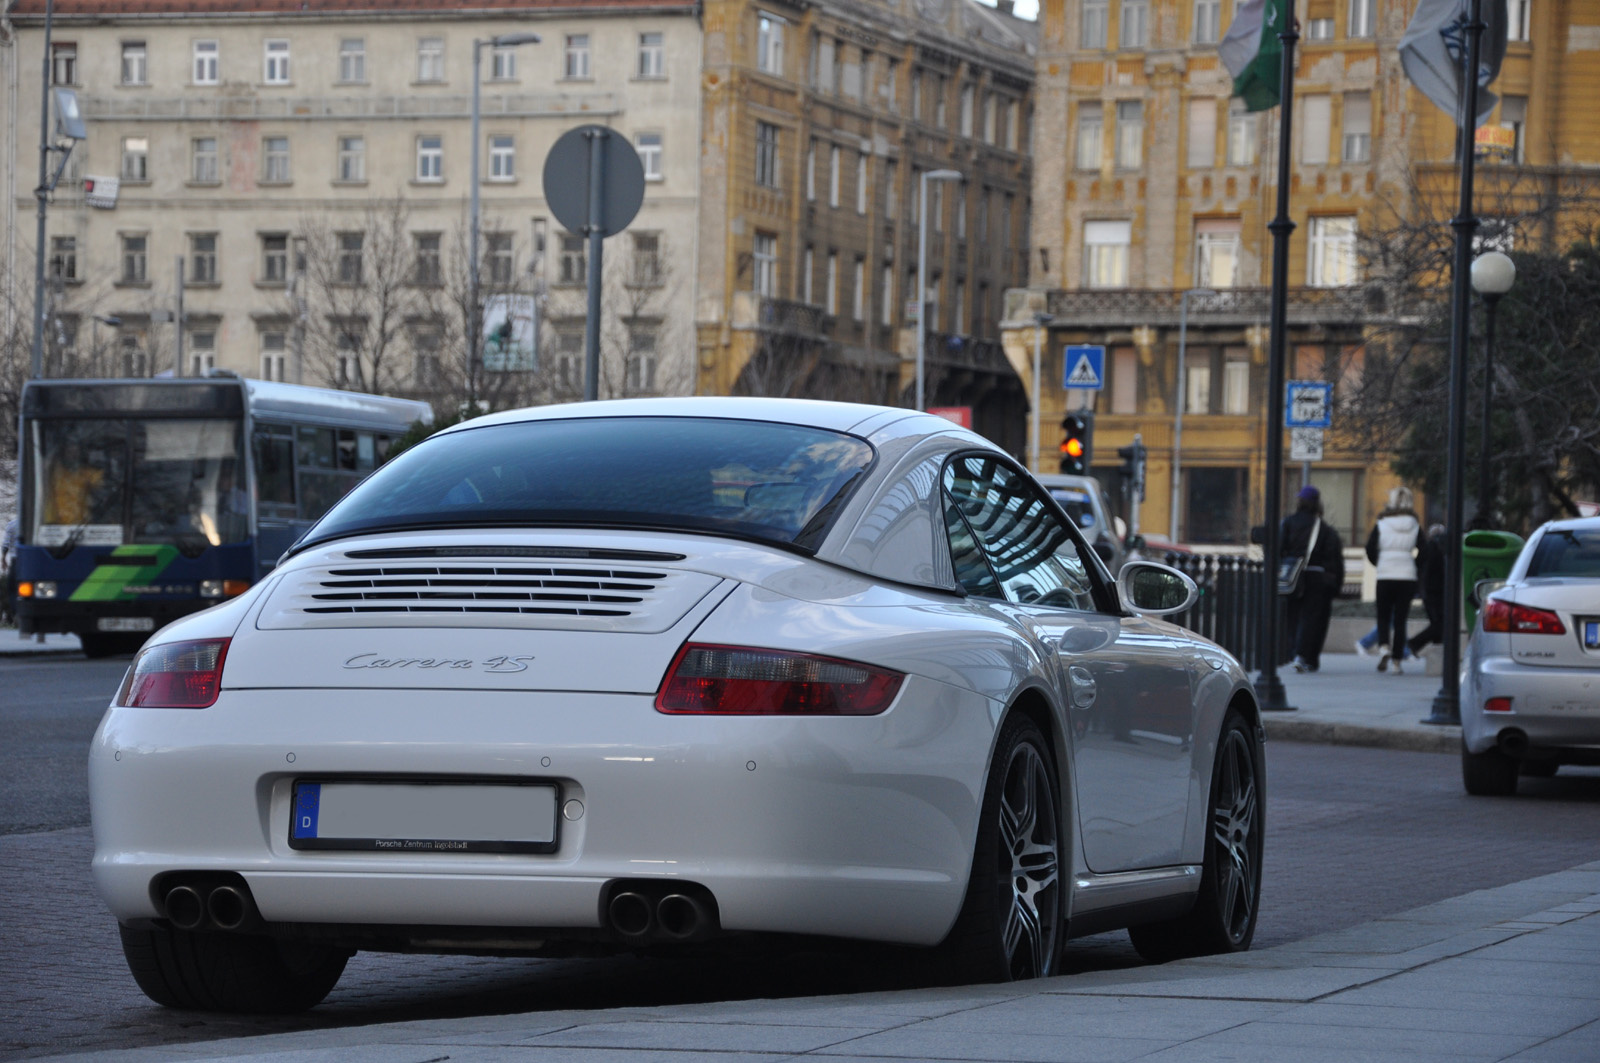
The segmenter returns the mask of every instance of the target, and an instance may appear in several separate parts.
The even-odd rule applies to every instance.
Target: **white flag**
[[[1468,46],[1467,26],[1470,22],[1474,0],[1421,0],[1398,48],[1404,71],[1419,90],[1461,125],[1462,70]],[[1505,0],[1477,0],[1485,27],[1480,39],[1478,79],[1480,88],[1475,126],[1487,120],[1499,99],[1486,88],[1497,77],[1506,49],[1508,25]]]

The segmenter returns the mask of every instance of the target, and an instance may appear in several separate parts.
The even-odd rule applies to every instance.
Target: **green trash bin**
[[[1473,530],[1464,534],[1462,548],[1463,607],[1466,629],[1470,632],[1475,624],[1477,610],[1474,604],[1474,589],[1477,582],[1486,579],[1500,579],[1508,575],[1525,541],[1515,533],[1491,530]]]

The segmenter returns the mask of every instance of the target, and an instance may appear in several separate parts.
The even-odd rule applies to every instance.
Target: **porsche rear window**
[[[812,427],[735,419],[630,417],[531,421],[471,428],[430,438],[382,467],[330,510],[305,539],[306,544],[350,534],[386,529],[497,526],[633,526],[737,535],[815,550],[847,497],[873,462],[873,449],[860,438]]]
[[[1559,576],[1600,577],[1600,529],[1570,529],[1550,530],[1540,538],[1526,573],[1530,577],[1554,577]]]

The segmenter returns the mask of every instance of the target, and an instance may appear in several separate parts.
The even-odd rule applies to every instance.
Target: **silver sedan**
[[[1157,618],[1194,602],[1194,583],[1163,565],[1129,563],[1115,582],[1051,496],[1001,449],[944,419],[901,409],[803,401],[699,398],[592,403],[489,415],[438,433],[392,461],[343,498],[249,594],[165,628],[140,652],[93,742],[90,759],[96,886],[119,924],[131,973],[153,1000],[187,1009],[288,1010],[318,1003],[355,949],[536,954],[684,946],[727,935],[808,935],[922,946],[957,978],[994,980],[1051,975],[1068,937],[1126,926],[1150,959],[1249,948],[1259,907],[1264,769],[1257,703],[1240,665],[1218,646]]]
[[[1515,792],[1519,775],[1548,776],[1564,764],[1600,764],[1600,517],[1549,522],[1533,532],[1507,577],[1496,589],[1480,586],[1487,594],[1466,657],[1461,695],[1464,785],[1469,794],[1506,795]]]

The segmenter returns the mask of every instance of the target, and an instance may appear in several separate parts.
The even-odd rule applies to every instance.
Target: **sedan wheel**
[[[1264,827],[1260,797],[1263,787],[1263,765],[1249,726],[1238,712],[1229,712],[1219,739],[1211,787],[1210,824],[1201,884],[1193,910],[1182,918],[1129,928],[1133,944],[1142,957],[1155,963],[1184,957],[1247,950],[1252,940],[1258,913]]]
[[[1497,748],[1491,748],[1481,753],[1472,753],[1463,748],[1462,757],[1463,782],[1466,793],[1476,796],[1509,796],[1515,794],[1517,786],[1518,764]]]
[[[945,945],[959,977],[983,981],[1003,981],[1042,977],[1053,973],[1060,944],[1060,881],[1062,853],[1057,780],[1049,747],[1040,729],[1023,716],[1012,716],[1003,727],[985,793],[971,876],[962,912]]]

